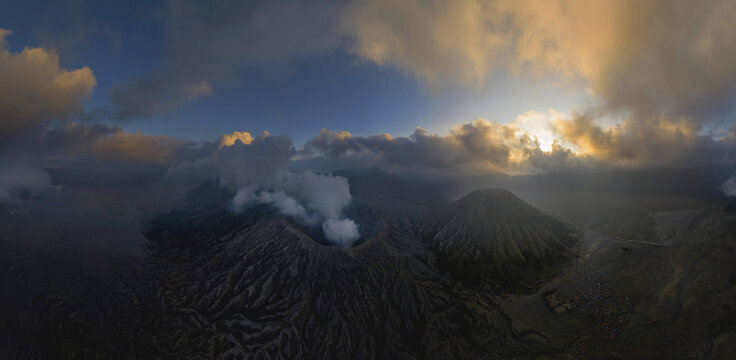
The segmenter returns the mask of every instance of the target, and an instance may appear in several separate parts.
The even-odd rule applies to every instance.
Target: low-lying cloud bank
[[[300,153],[302,159],[331,159],[337,162],[357,162],[399,170],[439,172],[451,170],[469,174],[491,172],[518,174],[618,169],[637,169],[652,167],[730,166],[736,164],[736,134],[733,130],[716,134],[698,132],[698,128],[663,120],[645,124],[627,122],[609,127],[596,126],[591,117],[581,114],[574,114],[569,118],[558,115],[550,116],[547,126],[556,138],[548,149],[543,149],[534,134],[522,128],[516,120],[504,125],[481,119],[454,127],[445,135],[430,134],[419,127],[410,137],[396,137],[386,134],[363,137],[344,131],[339,132],[323,129],[320,134],[309,141]]]

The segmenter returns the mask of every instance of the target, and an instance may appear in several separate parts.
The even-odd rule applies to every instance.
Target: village
[[[625,328],[635,310],[634,302],[627,297],[616,295],[615,287],[609,277],[607,272],[596,272],[582,272],[577,280],[573,282],[572,291],[561,292],[555,289],[547,291],[541,294],[551,310],[560,316],[570,311],[576,311],[598,324],[595,333],[610,340],[615,340]]]

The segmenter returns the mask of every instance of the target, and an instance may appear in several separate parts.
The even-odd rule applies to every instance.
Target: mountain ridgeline
[[[501,291],[515,291],[517,281],[534,281],[551,265],[565,261],[565,253],[575,240],[567,226],[540,212],[505,190],[480,190],[451,203],[436,184],[409,183],[396,176],[376,170],[357,174],[337,173],[349,177],[354,202],[345,213],[358,221],[362,238],[353,249],[326,245],[313,230],[260,204],[236,214],[228,209],[228,194],[213,181],[192,190],[185,208],[155,218],[146,234],[151,244],[151,256],[144,269],[159,290],[144,315],[136,317],[140,328],[157,328],[156,332],[142,338],[137,351],[165,353],[164,358],[236,358],[240,354],[248,354],[247,358],[407,358],[505,358],[542,353],[543,349],[515,335],[492,297]]]

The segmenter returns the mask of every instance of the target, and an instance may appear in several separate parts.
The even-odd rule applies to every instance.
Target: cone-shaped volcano
[[[431,220],[430,235],[432,246],[436,249],[445,265],[449,266],[460,275],[468,279],[490,278],[503,284],[508,284],[520,280],[532,278],[540,273],[545,267],[556,263],[563,258],[566,251],[575,241],[570,229],[563,223],[541,212],[506,190],[487,189],[475,191],[454,202]]]

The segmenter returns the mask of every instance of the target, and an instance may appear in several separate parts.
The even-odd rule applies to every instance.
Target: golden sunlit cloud
[[[554,142],[559,140],[555,138],[555,133],[553,127],[553,122],[563,117],[563,114],[551,108],[547,113],[543,113],[531,110],[520,115],[515,119],[507,124],[517,127],[538,142],[541,150],[546,151],[551,151],[553,147]]]
[[[352,51],[363,59],[403,70],[433,87],[454,82],[482,85],[493,71],[500,67],[541,76],[556,75],[565,82],[579,80],[609,108],[637,111],[665,111],[689,114],[710,103],[721,101],[726,97],[736,81],[736,23],[736,3],[729,1],[593,1],[586,2],[561,0],[545,1],[464,0],[448,2],[410,0],[398,2],[382,0],[356,2],[345,11],[343,28],[355,39]]]
[[[227,146],[233,146],[237,140],[246,145],[250,145],[254,139],[249,132],[241,131],[234,131],[229,134],[225,134],[220,137],[218,144],[218,149]]]
[[[575,154],[552,139],[547,150],[541,149],[540,144],[527,129],[522,129],[517,123],[499,124],[483,119],[478,120],[451,128],[446,135],[429,134],[426,130],[419,128],[409,137],[393,137],[387,134],[364,137],[353,136],[347,132],[335,132],[323,129],[319,135],[308,142],[301,157],[323,157],[335,159],[352,159],[356,162],[383,166],[392,169],[436,172],[457,171],[464,173],[502,172],[517,174],[553,170],[566,170],[586,167],[591,160],[587,154]],[[537,113],[528,113],[520,117],[519,124],[531,117],[542,117]]]
[[[353,53],[362,59],[401,70],[423,82],[434,90],[453,83],[482,86],[494,71],[510,71],[516,74],[546,78],[553,75],[564,86],[584,86],[595,100],[570,117],[555,113],[528,112],[508,123],[507,127],[515,127],[537,143],[541,152],[546,153],[564,149],[582,157],[590,157],[621,166],[669,165],[689,161],[706,140],[699,134],[715,113],[728,113],[734,109],[729,100],[736,90],[736,1],[717,0],[701,2],[681,1],[572,1],[564,0],[542,1],[466,0],[443,2],[369,0],[350,5],[344,15],[343,29],[353,37]],[[491,144],[508,137],[496,134],[498,138],[486,140]],[[507,159],[519,164],[521,157],[514,155]],[[603,118],[624,118],[612,124]]]
[[[91,69],[85,67],[74,70],[65,70],[60,67],[58,57],[53,51],[42,48],[26,48],[20,53],[9,52],[6,38],[11,32],[7,30],[0,29],[0,99],[0,137],[9,136],[38,127],[45,122],[58,119],[64,119],[82,110],[82,102],[90,96],[97,83]]]
[[[375,0],[364,2],[355,2],[343,16],[343,28],[355,37],[354,54],[380,65],[395,66],[426,82],[432,88],[437,88],[447,81],[458,81],[482,86],[498,58],[510,39],[503,31],[503,17],[494,12],[491,3],[476,1],[427,2],[414,0],[404,1]]]
[[[300,24],[317,38],[326,37],[319,50],[286,52],[288,58],[327,53],[341,45],[360,60],[398,69],[438,92],[457,83],[481,89],[495,71],[558,80],[562,86],[585,86],[594,101],[573,113],[528,111],[509,121],[495,122],[482,119],[452,127],[444,134],[432,134],[419,127],[409,136],[378,135],[362,137],[343,131],[324,130],[295,157],[301,159],[315,156],[361,156],[374,162],[415,169],[458,169],[469,172],[497,171],[521,173],[600,166],[640,167],[691,163],[705,147],[721,149],[708,141],[728,143],[733,139],[731,128],[721,128],[718,136],[710,139],[702,134],[711,114],[719,111],[736,90],[736,19],[736,2],[715,0],[699,3],[684,1],[612,1],[574,2],[566,0],[544,1],[464,0],[449,2],[410,0],[404,1],[372,0],[340,4],[329,12],[329,27]],[[0,137],[40,128],[53,120],[67,120],[83,111],[83,104],[97,84],[90,68],[63,69],[55,52],[40,47],[11,53],[6,44],[7,30],[0,32],[0,98]],[[181,57],[196,55],[200,73],[188,67],[151,76],[116,87],[112,95],[120,119],[166,113],[181,104],[212,93],[211,81],[223,78],[245,64],[263,64],[279,58],[282,49],[268,41],[262,44],[267,53],[247,52],[242,61],[228,60],[226,64],[209,64],[212,57],[192,46]],[[101,129],[104,133],[68,152],[94,152],[101,159],[130,159],[148,163],[167,164],[185,144],[185,140],[123,132],[119,129]],[[250,132],[234,131],[206,145],[218,149],[255,141]],[[197,45],[216,52],[207,38],[197,39]],[[277,5],[269,15],[282,20]],[[68,134],[94,130],[81,126]],[[213,74],[202,69],[223,68]],[[310,42],[300,41],[298,45],[308,47]],[[218,26],[193,16],[209,26]]]

